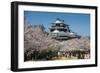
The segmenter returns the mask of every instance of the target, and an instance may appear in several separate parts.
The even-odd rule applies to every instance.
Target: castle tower
[[[57,18],[55,22],[53,22],[51,27],[50,30],[50,34],[49,34],[53,39],[62,40],[68,39],[71,38],[76,38],[81,37],[79,36],[75,33],[70,31],[69,27],[70,26],[66,24],[65,25],[64,20],[62,20],[58,18]]]
[[[50,30],[52,33],[67,32],[70,32],[69,25],[65,24],[64,21],[65,20],[60,20],[58,17],[55,22],[53,22],[51,27]]]

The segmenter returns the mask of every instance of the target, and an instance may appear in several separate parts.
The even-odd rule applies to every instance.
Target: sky
[[[68,13],[54,12],[43,12],[29,11],[24,11],[24,18],[27,20],[25,21],[32,25],[43,24],[46,29],[46,31],[50,32],[49,31],[49,27],[50,28],[52,24],[50,23],[52,23],[58,18],[62,19],[63,21],[64,19],[64,23],[69,25],[69,29],[70,28],[72,32],[75,32],[80,35],[85,36],[90,36],[90,14],[76,13]]]

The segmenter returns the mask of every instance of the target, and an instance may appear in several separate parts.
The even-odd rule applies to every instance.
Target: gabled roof
[[[64,23],[64,20],[59,19],[58,17],[54,23],[53,21],[53,24]]]

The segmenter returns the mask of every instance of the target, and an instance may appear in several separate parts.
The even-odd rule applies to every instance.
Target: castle
[[[81,37],[74,32],[71,32],[70,27],[69,29],[69,25],[64,23],[64,20],[62,20],[58,18],[54,21],[56,22],[53,22],[51,27],[50,30],[50,34],[48,34],[52,37],[51,38],[59,40],[66,40],[72,38],[79,38]]]

